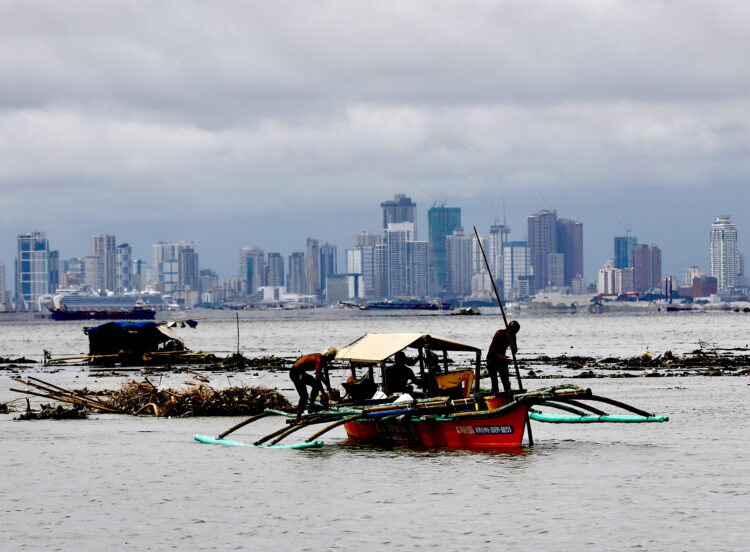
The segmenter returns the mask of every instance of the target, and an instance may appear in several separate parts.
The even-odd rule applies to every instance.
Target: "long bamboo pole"
[[[516,356],[513,345],[510,341],[510,335],[508,322],[502,301],[499,294],[486,254],[477,230],[475,225],[473,226],[474,232],[487,270],[490,277],[494,293],[502,315],[506,331],[509,337],[509,343],[517,379],[519,389],[523,389],[521,378]]]
[[[497,302],[500,308],[508,339],[517,379],[519,390],[523,390],[523,386],[518,365],[516,354],[514,348],[514,343],[511,343],[511,335],[509,329],[508,322],[502,301],[499,294],[485,251],[475,225],[473,226],[474,232],[487,270],[489,275]],[[533,438],[530,421],[527,412],[526,419],[526,423],[528,434],[529,445],[533,447]]]
[[[313,441],[325,433],[337,427],[345,424],[355,420],[361,418],[361,414],[356,414],[343,419],[337,421],[330,424],[321,430],[315,433],[306,439],[305,442],[309,442]]]
[[[220,434],[216,438],[217,440],[221,440],[231,433],[255,421],[268,416],[272,414],[265,412],[261,413],[253,416],[231,427]]]

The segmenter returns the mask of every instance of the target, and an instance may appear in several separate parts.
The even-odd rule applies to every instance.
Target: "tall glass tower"
[[[712,225],[710,233],[710,255],[711,275],[717,278],[717,287],[719,291],[731,289],[737,285],[737,276],[739,272],[739,261],[737,247],[737,234],[736,227],[730,220],[730,215],[720,215]]]
[[[528,245],[531,257],[531,265],[533,270],[535,290],[541,290],[547,287],[549,283],[548,264],[548,254],[557,252],[557,211],[542,210],[527,217],[528,225]]]
[[[637,243],[637,237],[627,235],[627,236],[614,237],[614,268],[622,269],[631,268],[634,266],[634,250]]]
[[[431,280],[443,289],[447,288],[448,272],[446,254],[446,238],[453,234],[454,230],[461,227],[461,209],[457,207],[434,206],[428,210],[428,227],[429,259]]]
[[[50,254],[48,241],[45,232],[32,232],[17,235],[16,286],[17,310],[37,310],[37,298],[54,290],[50,289]]]

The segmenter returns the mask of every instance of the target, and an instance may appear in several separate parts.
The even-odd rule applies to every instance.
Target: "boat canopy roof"
[[[376,363],[384,360],[407,347],[418,348],[427,345],[431,350],[450,351],[481,352],[479,348],[440,337],[419,333],[368,333],[340,349],[336,355],[336,360],[346,360],[358,362]]]

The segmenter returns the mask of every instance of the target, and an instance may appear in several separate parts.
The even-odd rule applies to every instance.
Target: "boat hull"
[[[50,318],[57,321],[76,320],[155,320],[156,311],[148,308],[137,308],[126,311],[110,311],[104,310],[82,311],[71,311],[55,310],[50,313]]]
[[[393,444],[405,444],[430,447],[441,447],[465,449],[496,449],[521,447],[524,434],[527,409],[526,405],[520,405],[511,412],[495,416],[482,415],[420,420],[401,421],[394,419],[380,419],[348,422],[344,427],[349,438],[361,442]]]

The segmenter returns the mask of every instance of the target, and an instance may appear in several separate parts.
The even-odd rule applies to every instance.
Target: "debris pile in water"
[[[238,386],[216,391],[204,383],[185,390],[165,389],[158,388],[149,382],[139,382],[131,380],[123,384],[120,389],[113,392],[107,401],[110,406],[124,412],[132,414],[151,414],[158,417],[169,416],[195,416],[244,415],[258,413],[268,408],[275,409],[288,409],[292,406],[278,391],[260,386]]]
[[[16,378],[14,380],[27,386],[26,390],[10,389],[16,392],[47,398],[92,410],[135,415],[172,416],[196,416],[243,415],[259,413],[268,408],[278,410],[291,408],[290,404],[284,396],[276,390],[260,386],[235,386],[220,390],[214,389],[205,383],[208,378],[196,376],[201,383],[187,382],[187,387],[183,390],[157,387],[146,377],[144,382],[130,380],[122,384],[119,389],[111,391],[68,390],[30,376],[24,380]]]
[[[88,416],[87,408],[77,405],[67,408],[62,405],[55,406],[42,404],[39,412],[29,409],[14,419],[19,420],[57,420],[86,419]]]
[[[693,376],[698,375],[713,376],[728,375],[745,376],[750,374],[750,356],[747,349],[708,349],[702,347],[686,354],[678,355],[669,350],[660,355],[648,350],[637,356],[627,358],[609,357],[598,359],[594,357],[566,355],[555,357],[540,355],[533,359],[519,360],[519,366],[531,369],[532,374],[527,377],[538,378],[548,377],[541,374],[539,368],[544,365],[561,367],[580,371],[575,377],[583,378],[600,377],[636,377],[632,374],[613,373],[617,371],[643,371],[643,375],[648,377],[669,376]],[[563,377],[558,375],[553,377]]]
[[[233,371],[242,371],[249,368],[260,369],[267,369],[282,368],[289,364],[287,360],[273,355],[261,357],[251,358],[246,357],[239,353],[235,353],[223,359],[215,359],[212,369],[221,369]]]

